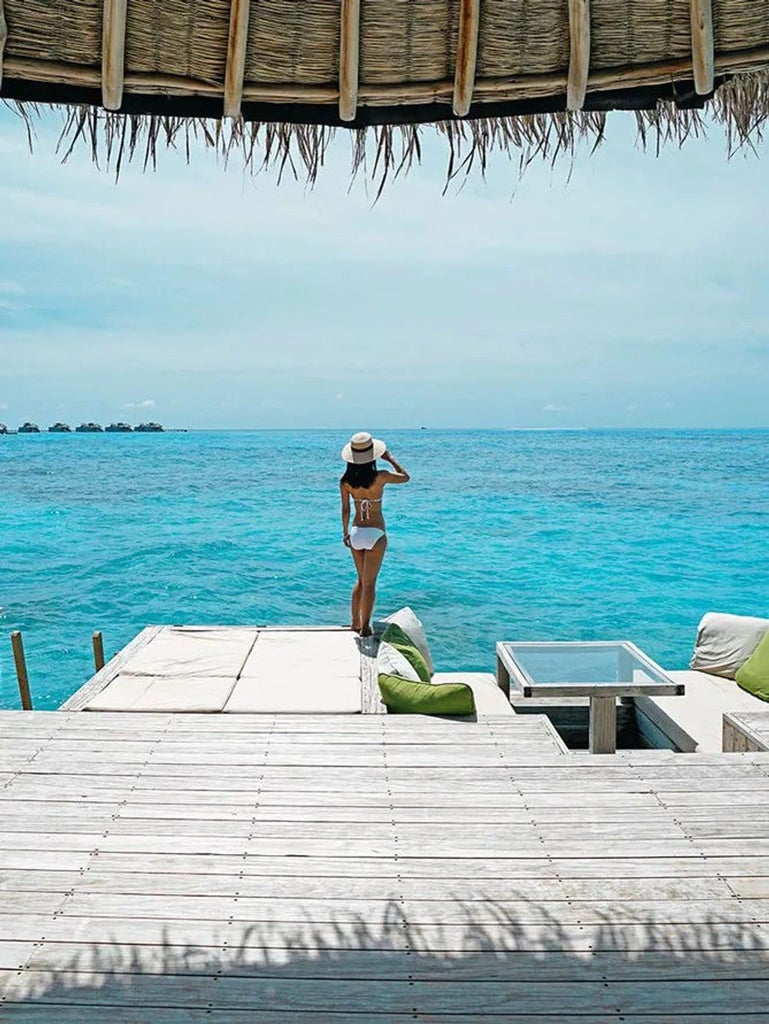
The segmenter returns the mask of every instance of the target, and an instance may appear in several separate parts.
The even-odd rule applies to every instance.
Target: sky
[[[631,114],[610,114],[607,142],[594,154],[580,150],[573,168],[535,162],[518,183],[516,164],[498,155],[487,176],[443,193],[447,154],[428,129],[422,166],[388,185],[377,204],[360,182],[349,188],[350,141],[340,132],[316,187],[244,174],[236,162],[225,167],[201,147],[187,164],[182,154],[162,153],[156,172],[124,167],[120,180],[92,166],[87,148],[78,149],[64,166],[55,151],[60,117],[47,113],[39,123],[33,155],[20,119],[0,105],[0,420],[8,424],[156,419],[170,427],[202,428],[531,427],[748,427],[769,425],[768,144],[729,159],[721,130],[657,157],[636,147]]]

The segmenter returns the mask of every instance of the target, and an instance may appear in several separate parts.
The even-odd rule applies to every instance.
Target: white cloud
[[[129,410],[136,409],[150,409],[155,407],[155,400],[151,399],[147,399],[137,402],[128,402],[123,404],[123,409]]]
[[[561,405],[548,403],[544,406],[542,411],[548,413],[557,413],[566,412],[570,411],[569,407]]]
[[[6,410],[8,409],[8,405],[5,403],[0,403],[0,410]]]
[[[24,288],[17,282],[9,280],[0,280],[0,293],[9,294],[14,294],[18,295],[24,293]]]

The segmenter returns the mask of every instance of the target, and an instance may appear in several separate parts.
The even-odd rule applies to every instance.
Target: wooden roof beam
[[[577,111],[583,109],[587,88],[590,59],[591,42],[590,21],[590,0],[569,0],[568,7],[569,11],[570,55],[567,82],[567,111]]]
[[[224,92],[224,117],[240,118],[243,92],[250,9],[250,0],[232,0],[231,5]]]
[[[127,0],[104,0],[103,13],[102,56],[102,104],[108,110],[119,110],[122,104],[124,80],[125,42],[127,7]]]
[[[3,62],[3,56],[8,34],[7,22],[5,17],[4,10],[3,0],[0,0],[0,89],[2,86]]]
[[[341,0],[339,72],[339,119],[346,122],[355,120],[358,101],[359,79],[360,17],[360,0]]]
[[[452,107],[454,115],[458,117],[465,117],[470,110],[475,82],[478,47],[480,15],[480,0],[460,0],[458,33],[453,98]]]
[[[715,59],[712,8],[712,0],[690,0],[693,75],[696,93],[700,95],[707,95],[713,92],[714,86],[714,72]]]

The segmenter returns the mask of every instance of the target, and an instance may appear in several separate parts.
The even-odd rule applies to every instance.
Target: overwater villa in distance
[[[690,671],[668,671],[624,637],[592,644],[530,644],[525,637],[499,636],[483,672],[437,671],[418,616],[403,608],[364,641],[345,628],[149,626],[105,666],[96,643],[97,673],[56,712],[0,712],[0,870],[5,891],[0,904],[0,1019],[28,1024],[165,1024],[487,1022],[522,1024],[766,1024],[769,1001],[769,734],[763,691],[769,621],[714,615],[701,623]],[[208,146],[251,169],[288,166],[311,182],[337,164],[324,158],[334,131],[351,128],[352,170],[383,184],[418,161],[426,132],[446,146],[449,180],[494,159],[570,158],[579,140],[601,141],[610,110],[631,110],[640,138],[683,143],[709,121],[723,127],[731,148],[752,142],[769,113],[769,20],[764,0],[542,0],[529,4],[492,0],[190,0],[182,5],[146,0],[83,0],[65,7],[30,0],[0,0],[0,92],[32,123],[42,103],[65,107],[64,145],[84,144],[114,174],[132,157],[151,167],[160,147]],[[14,639],[19,677],[25,679],[20,639]]]
[[[128,423],[122,421],[110,423],[105,429],[98,423],[89,421],[82,423],[74,429],[76,433],[123,433],[134,432],[151,433],[164,432],[165,428],[158,422],[140,423],[135,428]],[[14,432],[8,429],[4,424],[0,424],[0,434],[18,433],[22,434],[41,433],[41,429],[37,424],[27,421]],[[58,421],[47,428],[47,433],[73,433],[71,426],[61,421]]]

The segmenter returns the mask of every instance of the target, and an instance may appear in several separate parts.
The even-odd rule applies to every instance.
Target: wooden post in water
[[[105,659],[103,645],[103,637],[101,631],[94,631],[92,639],[94,662],[96,671],[99,672],[105,665]]]
[[[11,635],[11,640],[22,709],[30,711],[33,709],[30,693],[28,676],[24,652],[22,636],[20,631],[13,631]]]

